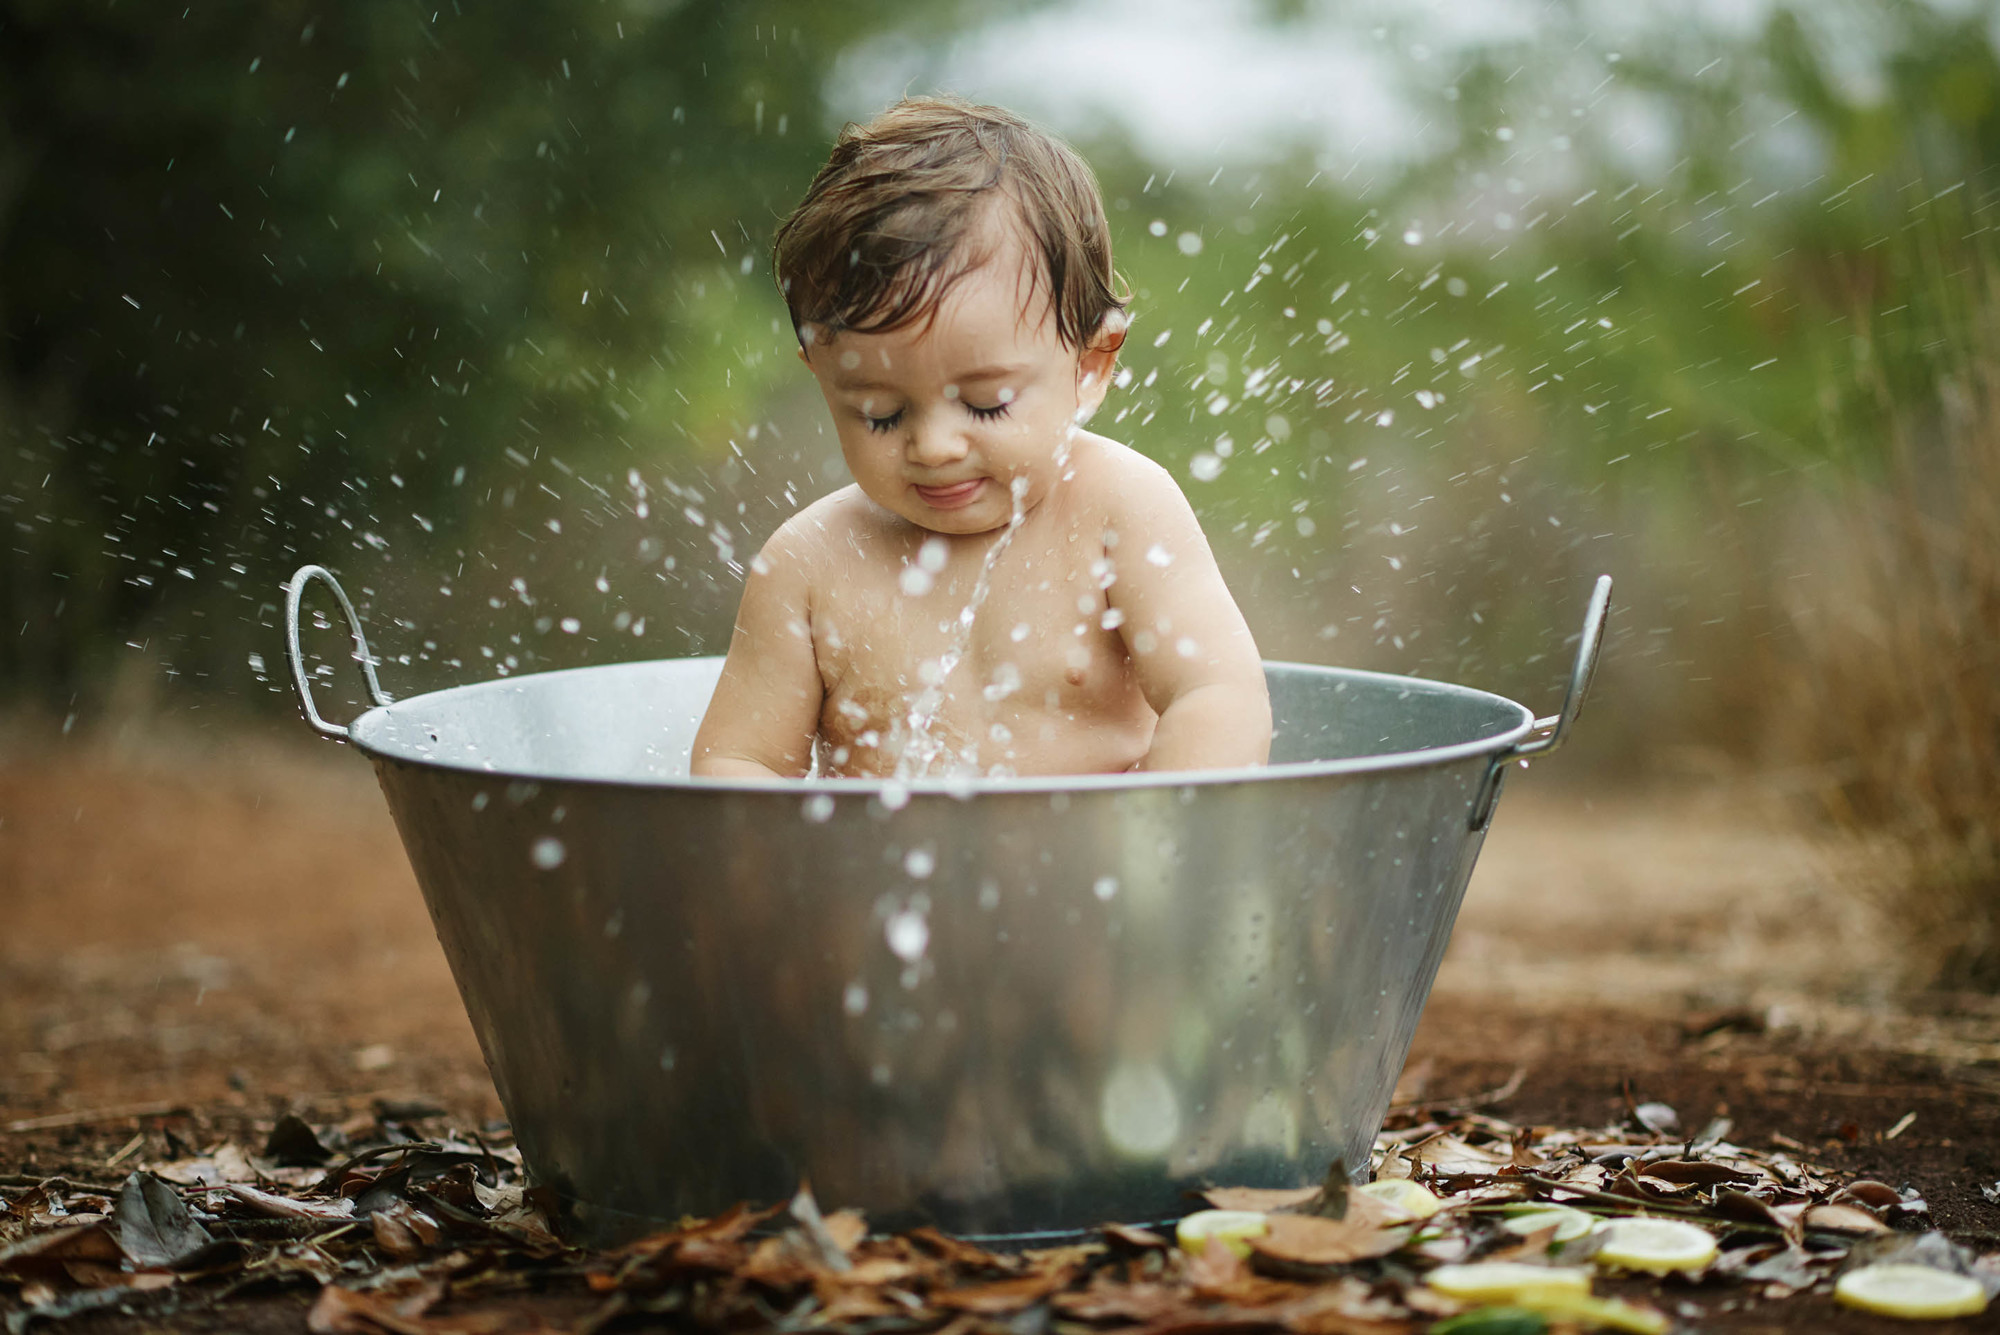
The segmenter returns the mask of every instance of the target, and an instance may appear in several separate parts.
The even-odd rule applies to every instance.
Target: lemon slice
[[[1429,1189],[1409,1178],[1389,1178],[1375,1181],[1353,1188],[1356,1192],[1369,1196],[1405,1213],[1410,1219],[1419,1220],[1433,1217],[1442,1207],[1442,1201]]]
[[[1595,1259],[1601,1264],[1657,1274],[1699,1271],[1715,1258],[1719,1250],[1712,1235],[1696,1225],[1678,1220],[1644,1217],[1628,1217],[1609,1221],[1603,1228]]]
[[[1210,1209],[1189,1214],[1178,1221],[1176,1229],[1177,1241],[1182,1249],[1194,1255],[1202,1255],[1210,1238],[1219,1240],[1239,1257],[1248,1257],[1252,1249],[1250,1239],[1268,1234],[1270,1227],[1268,1217],[1263,1212]]]
[[[1441,1265],[1426,1277],[1426,1283],[1433,1290],[1448,1297],[1470,1302],[1533,1304],[1534,1299],[1549,1293],[1588,1294],[1591,1282],[1590,1272],[1579,1268],[1555,1268],[1516,1262],[1496,1261]]]
[[[1526,1237],[1550,1228],[1555,1228],[1553,1241],[1561,1244],[1589,1234],[1596,1225],[1596,1219],[1587,1213],[1567,1206],[1554,1205],[1530,1208],[1512,1214],[1503,1221],[1502,1226],[1507,1232]]]
[[[1982,1285],[1969,1277],[1913,1263],[1880,1263],[1857,1268],[1840,1277],[1835,1285],[1835,1298],[1843,1305],[1886,1316],[1908,1319],[1937,1319],[1980,1314],[1988,1304]]]

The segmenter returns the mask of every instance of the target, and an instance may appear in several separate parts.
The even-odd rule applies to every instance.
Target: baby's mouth
[[[914,490],[925,503],[935,509],[951,510],[965,507],[973,502],[985,486],[986,478],[974,478],[965,481],[943,486],[927,486],[913,483]]]

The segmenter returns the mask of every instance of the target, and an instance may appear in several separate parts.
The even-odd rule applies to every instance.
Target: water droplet
[[[1101,901],[1108,901],[1116,895],[1120,887],[1119,879],[1115,876],[1107,875],[1096,879],[1092,887],[1094,895]]]
[[[670,1072],[674,1070],[677,1063],[677,1052],[672,1046],[667,1046],[662,1050],[659,1060],[660,1069],[664,1072]]]
[[[920,565],[913,565],[903,568],[899,578],[899,585],[904,595],[911,597],[919,597],[929,593],[934,585],[934,576]]]
[[[818,793],[807,796],[802,805],[802,815],[808,821],[815,823],[824,823],[831,819],[835,810],[835,800],[830,794]]]
[[[928,947],[930,932],[926,918],[914,909],[906,909],[891,916],[885,924],[885,938],[892,953],[907,963],[914,963],[923,957]]]
[[[936,866],[935,856],[929,849],[918,848],[909,850],[904,859],[904,867],[907,874],[914,879],[926,879],[932,874]]]
[[[1190,474],[1198,481],[1211,481],[1220,475],[1224,465],[1220,457],[1208,451],[1200,451],[1193,456],[1189,465]]]
[[[882,805],[889,811],[898,811],[908,805],[910,798],[910,791],[905,784],[893,780],[884,784],[880,797]]]
[[[1155,219],[1148,225],[1148,230],[1151,235],[1157,237],[1164,237],[1168,230],[1168,224],[1162,219]]]
[[[1423,240],[1423,233],[1420,227],[1413,224],[1404,231],[1402,238],[1406,245],[1415,246],[1420,244]]]
[[[917,564],[925,571],[934,574],[943,570],[948,560],[948,547],[942,538],[934,536],[924,540],[919,552]]]
[[[1149,547],[1145,554],[1145,560],[1154,567],[1164,568],[1170,565],[1174,558],[1162,545],[1155,543]]]
[[[1200,253],[1203,247],[1202,239],[1197,233],[1190,231],[1180,233],[1176,240],[1176,244],[1179,250],[1183,255],[1191,257]]]
[[[566,849],[562,841],[552,836],[545,836],[536,840],[531,849],[531,860],[534,866],[541,870],[552,870],[564,863],[566,856]]]
[[[865,985],[857,980],[847,984],[843,992],[842,1005],[844,1012],[851,1017],[858,1017],[865,1013],[869,1004],[869,994]]]
[[[1003,662],[997,667],[989,684],[982,689],[983,698],[990,703],[996,703],[1019,690],[1022,684],[1022,678],[1018,667],[1011,662]]]

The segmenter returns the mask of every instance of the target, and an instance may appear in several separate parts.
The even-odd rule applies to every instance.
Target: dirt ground
[[[131,738],[0,744],[0,1175],[22,1175],[127,1143],[147,1113],[185,1106],[216,1120],[381,1097],[432,1099],[472,1124],[502,1116],[398,840],[366,763],[355,754],[258,733]],[[1818,1162],[1922,1189],[1938,1225],[1988,1251],[2000,1245],[2000,1209],[1980,1192],[2000,1181],[2000,1004],[1991,998],[1899,996],[1889,934],[1847,887],[1856,855],[1799,830],[1750,784],[1706,782],[1653,793],[1567,792],[1528,774],[1510,784],[1403,1080],[1405,1095],[1441,1098],[1521,1082],[1499,1111],[1519,1122],[1603,1124],[1623,1114],[1629,1096],[1674,1104],[1686,1124],[1728,1115],[1744,1144],[1797,1143]],[[1754,1312],[1701,1305],[1702,1329],[1873,1330],[1889,1326],[1804,1299]],[[287,1299],[265,1312],[279,1328],[303,1328]],[[1939,1329],[2000,1330],[1992,1315]]]

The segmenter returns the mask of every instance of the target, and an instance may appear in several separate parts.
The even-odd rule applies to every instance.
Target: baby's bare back
[[[1156,721],[1125,648],[1106,591],[1121,557],[1141,557],[1107,545],[1106,509],[1097,503],[1102,470],[1081,467],[1014,529],[959,537],[926,532],[875,506],[851,486],[800,515],[814,551],[810,581],[811,635],[824,690],[819,726],[821,764],[828,773],[891,776],[917,731],[919,754],[934,754],[928,774],[1023,775],[1123,771],[1146,756]],[[984,572],[988,589],[974,604]]]

